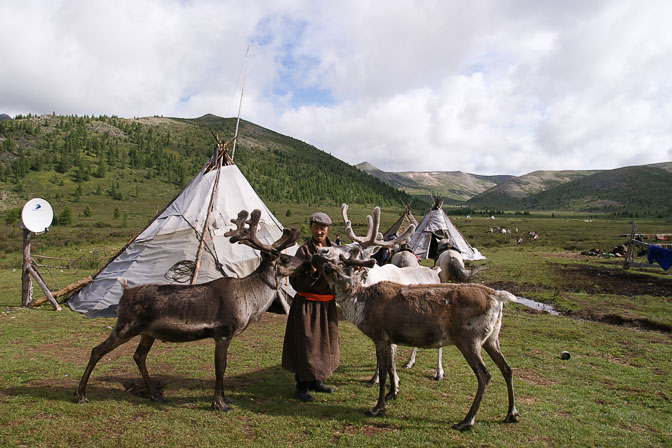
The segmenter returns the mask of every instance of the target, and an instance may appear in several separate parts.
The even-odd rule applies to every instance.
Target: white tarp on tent
[[[409,241],[412,250],[420,259],[433,257],[439,240],[447,238],[452,246],[458,249],[465,260],[480,260],[485,258],[479,251],[471,246],[453,224],[445,213],[442,208],[433,208],[424,217]]]
[[[104,317],[116,315],[116,307],[123,289],[116,278],[124,278],[131,287],[146,284],[175,284],[175,280],[166,275],[177,262],[195,260],[199,245],[199,236],[203,228],[213,187],[217,173],[216,169],[206,172],[204,168],[184,189],[174,201],[112,261],[94,277],[93,281],[69,299],[68,304],[74,311],[85,313],[90,317]],[[270,245],[282,235],[282,225],[271,213],[235,165],[222,166],[205,242],[205,246],[196,283],[200,284],[222,277],[244,277],[253,272],[260,262],[259,252],[243,244],[231,244],[224,233],[236,227],[231,221],[242,210],[251,211],[258,208],[262,212],[257,233],[259,240]],[[294,292],[288,284],[282,288],[291,297]],[[293,256],[298,246],[294,245],[286,251]]]

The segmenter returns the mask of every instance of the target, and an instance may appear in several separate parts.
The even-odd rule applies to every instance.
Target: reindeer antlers
[[[344,263],[346,266],[350,266],[363,267],[372,268],[376,263],[375,259],[359,260],[352,256],[350,258],[346,258],[342,253],[339,256],[340,261]]]
[[[256,234],[259,221],[262,213],[259,209],[255,209],[251,214],[249,220],[246,220],[248,213],[245,209],[240,211],[237,218],[230,221],[236,225],[236,230],[231,230],[225,233],[225,237],[230,237],[230,241],[233,243],[239,242],[255,249],[263,251],[276,253],[292,245],[300,237],[300,233],[296,228],[288,229],[284,229],[281,237],[271,245],[264,244],[258,239]],[[243,227],[247,224],[248,228]]]
[[[344,203],[341,208],[342,216],[346,227],[345,231],[347,236],[353,241],[358,243],[364,247],[368,247],[374,243],[378,234],[380,210],[379,207],[374,208],[374,218],[367,214],[367,226],[368,224],[367,236],[363,238],[356,236],[352,227],[352,222],[348,219],[347,214],[348,205]]]
[[[410,225],[405,232],[396,239],[391,241],[382,241],[382,236],[378,233],[380,222],[380,207],[375,207],[373,211],[373,218],[370,214],[366,216],[368,228],[366,237],[357,237],[352,228],[352,224],[347,215],[348,204],[343,203],[341,209],[342,217],[346,226],[345,231],[347,236],[353,241],[358,243],[365,248],[373,245],[385,248],[391,248],[395,246],[403,244],[409,241],[416,228],[416,225]]]

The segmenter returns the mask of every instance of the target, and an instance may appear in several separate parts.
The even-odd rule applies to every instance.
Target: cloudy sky
[[[367,161],[386,171],[460,171],[478,174],[524,174],[535,170],[600,169],[672,161],[672,1],[661,1],[407,0],[268,0],[258,1],[180,0],[44,0],[0,1],[0,113],[140,116],[197,117],[209,113],[227,117],[237,116],[246,50],[250,46],[241,118],[312,144],[351,164]]]

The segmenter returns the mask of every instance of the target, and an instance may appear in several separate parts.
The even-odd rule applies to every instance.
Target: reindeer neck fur
[[[365,317],[365,313],[366,301],[360,300],[366,287],[362,286],[360,279],[355,276],[352,277],[342,278],[334,282],[335,299],[337,303],[341,308],[344,315],[350,322],[359,327]]]
[[[252,321],[257,320],[271,305],[278,292],[279,285],[275,270],[275,260],[262,254],[262,261],[255,271],[251,274],[239,280],[241,287],[239,290],[245,295],[241,299],[246,303],[248,310],[252,311],[251,316]]]

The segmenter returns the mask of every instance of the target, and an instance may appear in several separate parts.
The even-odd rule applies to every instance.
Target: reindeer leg
[[[519,414],[515,406],[514,393],[512,379],[512,370],[501,352],[497,335],[495,334],[489,338],[484,345],[484,349],[499,368],[506,382],[508,394],[508,408],[504,423],[516,423],[519,419]]]
[[[215,351],[215,371],[216,375],[215,392],[212,404],[212,407],[225,412],[230,410],[230,407],[226,404],[232,402],[223,394],[223,379],[226,368],[227,355],[230,342],[230,338],[226,337],[219,337],[214,339],[216,344]]]
[[[391,348],[390,344],[384,342],[380,344],[376,343],[376,353],[378,362],[379,380],[379,396],[377,404],[371,410],[366,412],[366,415],[371,416],[384,416],[385,410],[385,386],[387,373],[389,369],[390,363]]]
[[[481,357],[480,350],[480,345],[477,341],[475,344],[467,342],[467,343],[456,344],[467,362],[477,377],[478,386],[475,398],[465,418],[459,423],[452,426],[452,428],[461,431],[465,431],[471,429],[475,422],[475,416],[478,411],[482,398],[489,382],[491,376]]]
[[[433,378],[434,380],[439,381],[443,379],[444,375],[444,370],[442,366],[442,347],[438,347],[437,364],[437,368],[435,374]]]
[[[106,340],[92,349],[90,359],[80,381],[75,394],[78,403],[87,403],[88,399],[86,398],[85,393],[88,381],[93,370],[102,357],[120,345],[126,342],[133,337],[136,333],[120,330],[115,327]]]
[[[397,374],[396,367],[396,360],[397,346],[392,343],[391,347],[390,366],[389,364],[388,372],[390,379],[390,386],[388,394],[385,396],[386,400],[392,399],[396,399],[399,391],[399,378]]]
[[[378,359],[377,361],[376,368],[374,373],[370,380],[368,380],[368,383],[371,385],[378,384],[379,382],[379,368]]]
[[[162,396],[161,392],[153,387],[152,382],[146,367],[146,357],[154,342],[156,339],[143,333],[139,344],[133,356],[135,362],[139,369],[145,384],[145,391],[147,395],[152,401],[156,401],[165,403],[168,401]]]
[[[417,347],[414,347],[408,359],[404,365],[403,367],[408,369],[413,367],[416,361],[416,357],[418,349]]]

